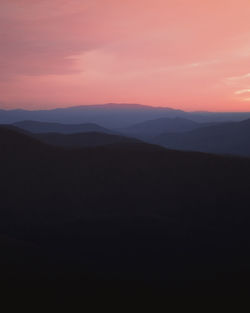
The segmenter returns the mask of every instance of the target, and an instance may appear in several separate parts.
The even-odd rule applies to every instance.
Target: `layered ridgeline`
[[[104,143],[115,143],[117,138],[104,135],[111,135],[123,137],[131,137],[172,149],[196,151],[223,154],[231,154],[249,156],[249,121],[245,118],[250,117],[250,113],[222,113],[200,112],[188,112],[166,108],[152,107],[133,104],[107,104],[105,105],[96,105],[65,108],[50,110],[31,111],[21,110],[0,110],[0,123],[11,124],[27,132],[31,132],[37,134],[42,134],[39,139],[51,144],[67,146],[89,146],[93,141],[94,145],[100,145],[102,138]],[[92,135],[62,136],[58,134],[78,134],[92,133]]]
[[[239,155],[250,156],[250,119],[239,122],[235,122],[223,123],[205,127],[200,127],[194,130],[186,132],[180,133],[164,133],[160,135],[155,137],[152,141],[153,142],[172,149],[196,151],[213,153],[222,154],[232,154]]]
[[[160,118],[162,119],[151,120],[136,124],[126,128],[112,129],[105,128],[98,125],[89,123],[85,124],[69,124],[29,121],[22,121],[7,126],[14,129],[18,129],[28,134],[32,132],[34,137],[48,144],[67,147],[76,147],[97,146],[122,142],[137,142],[138,139],[152,144],[156,144],[171,149],[205,152],[219,154],[230,154],[235,155],[250,156],[250,119],[237,122],[222,122],[200,123],[190,120],[182,118]]]
[[[53,278],[54,281],[72,279],[87,285],[92,281],[107,279],[123,280],[138,279],[156,287],[161,283],[172,288],[188,286],[197,279],[207,285],[211,279],[217,279],[216,284],[223,283],[226,287],[231,281],[238,286],[249,278],[250,254],[248,244],[250,237],[249,189],[250,181],[250,160],[196,153],[171,151],[157,146],[140,143],[122,143],[93,148],[77,149],[65,149],[46,145],[34,138],[11,129],[0,127],[0,143],[1,231],[0,242],[3,253],[0,270],[2,279],[20,278],[24,280],[30,279],[39,281]]]

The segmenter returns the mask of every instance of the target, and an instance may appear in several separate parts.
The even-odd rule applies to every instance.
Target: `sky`
[[[216,111],[250,111],[250,0],[10,0],[0,0],[0,108],[11,109],[15,108],[38,109],[113,102],[122,103],[138,103],[147,105],[177,108],[189,111],[197,110]]]

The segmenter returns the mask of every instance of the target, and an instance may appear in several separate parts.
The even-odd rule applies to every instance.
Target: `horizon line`
[[[197,110],[185,110],[177,108],[170,107],[164,106],[155,106],[137,103],[133,103],[107,102],[108,103],[94,104],[84,104],[80,105],[64,106],[60,106],[52,108],[40,108],[36,109],[30,108],[24,108],[20,107],[12,108],[1,108],[0,106],[0,111],[27,111],[31,112],[40,111],[50,111],[68,109],[72,108],[91,107],[98,107],[113,106],[117,106],[118,108],[122,108],[122,106],[132,109],[137,107],[142,107],[149,108],[157,110],[162,109],[177,111],[179,111],[189,113],[211,113],[218,114],[222,113],[227,114],[237,114],[250,113],[250,109],[249,111],[219,111]]]

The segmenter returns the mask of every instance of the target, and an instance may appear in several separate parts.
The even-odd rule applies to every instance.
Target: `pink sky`
[[[234,111],[250,111],[250,0],[10,0],[0,0],[0,108],[47,108],[111,102],[138,103],[155,106],[164,106],[189,110]]]

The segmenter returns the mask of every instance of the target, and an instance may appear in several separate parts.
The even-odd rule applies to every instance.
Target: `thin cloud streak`
[[[250,89],[244,89],[242,90],[236,91],[235,94],[238,95],[248,93],[250,93]]]
[[[240,76],[230,77],[226,78],[230,81],[235,81],[242,80],[250,78],[250,73],[248,73],[246,74]]]

